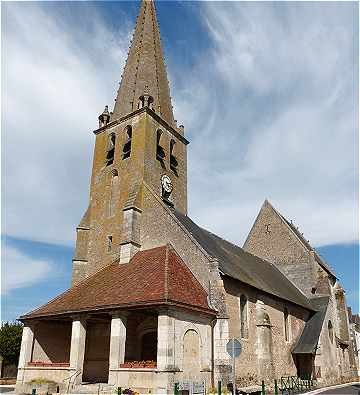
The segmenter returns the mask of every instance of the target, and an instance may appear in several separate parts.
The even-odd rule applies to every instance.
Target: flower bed
[[[147,368],[151,369],[156,368],[156,361],[149,360],[147,361],[127,361],[121,364],[120,363],[120,368]]]
[[[69,362],[55,363],[38,361],[28,362],[28,366],[41,367],[68,367],[70,366]]]

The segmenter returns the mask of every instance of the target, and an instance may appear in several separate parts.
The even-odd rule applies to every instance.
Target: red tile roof
[[[123,264],[116,262],[112,263],[39,308],[21,317],[21,319],[50,316],[96,310],[100,310],[136,306],[173,305],[213,314],[217,313],[208,306],[206,292],[182,260],[170,245],[137,252],[129,263]]]

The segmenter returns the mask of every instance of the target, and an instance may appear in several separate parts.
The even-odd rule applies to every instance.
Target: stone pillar
[[[111,324],[110,346],[109,361],[109,377],[108,384],[116,385],[117,374],[116,369],[118,369],[120,364],[125,362],[125,357],[126,330],[126,322],[127,318],[125,314],[114,313],[112,317]]]
[[[269,380],[274,377],[273,355],[272,352],[272,336],[270,319],[268,314],[266,311],[265,304],[261,301],[259,299],[256,303],[256,349],[258,364],[258,376]]]
[[[84,359],[85,352],[86,330],[86,323],[78,317],[75,317],[72,323],[71,348],[70,349],[70,369],[71,383],[80,384],[82,380],[82,375]]]
[[[214,381],[216,384],[219,380],[226,386],[232,379],[231,375],[232,369],[231,359],[226,350],[226,346],[229,340],[229,318],[218,318],[213,329],[213,344],[214,366]]]
[[[175,333],[175,319],[169,315],[169,311],[165,310],[159,312],[158,319],[158,337],[157,360],[157,366],[158,370],[173,370],[175,363],[174,355],[175,345],[174,339]]]
[[[24,374],[25,374],[24,370],[29,362],[31,362],[32,356],[34,337],[34,324],[30,324],[26,323],[23,329],[22,337],[20,354],[19,358],[17,378],[17,384],[23,384],[24,378]]]
[[[157,358],[157,370],[164,373],[157,375],[156,394],[169,394],[173,389],[173,375],[165,372],[175,372],[175,318],[170,316],[169,310],[160,310],[158,316],[158,335]]]

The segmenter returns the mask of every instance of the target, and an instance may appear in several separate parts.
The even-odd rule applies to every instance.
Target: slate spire
[[[118,92],[112,116],[112,121],[126,115],[138,109],[139,98],[145,94],[153,98],[151,105],[154,111],[172,126],[174,126],[174,119],[167,76],[160,39],[160,34],[153,0],[142,0],[131,45]]]

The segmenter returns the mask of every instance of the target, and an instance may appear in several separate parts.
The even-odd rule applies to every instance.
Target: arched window
[[[161,145],[161,138],[162,132],[163,131],[159,130],[157,132],[157,142],[156,153],[156,157],[159,161],[163,162],[165,158],[165,152]]]
[[[113,216],[115,213],[116,206],[116,202],[118,201],[120,191],[119,190],[119,179],[117,170],[114,169],[112,172],[111,179],[111,183],[109,200],[108,211],[108,216]]]
[[[328,332],[329,338],[331,342],[332,343],[333,343],[334,337],[333,325],[332,324],[330,320],[328,322]]]
[[[132,132],[132,128],[129,124],[125,129],[126,138],[125,142],[123,146],[123,159],[126,159],[130,157],[131,153]]]
[[[113,164],[114,159],[115,149],[116,137],[114,133],[111,133],[108,137],[108,142],[106,158],[106,166]]]
[[[289,315],[288,310],[285,306],[284,311],[284,331],[285,341],[289,341]]]
[[[177,173],[177,169],[178,163],[174,151],[175,153],[175,144],[176,144],[175,140],[171,139],[170,144],[170,166],[171,170],[173,170],[176,175]]]
[[[241,338],[247,338],[248,334],[248,326],[247,307],[247,298],[245,295],[241,295],[240,298],[240,334]]]

